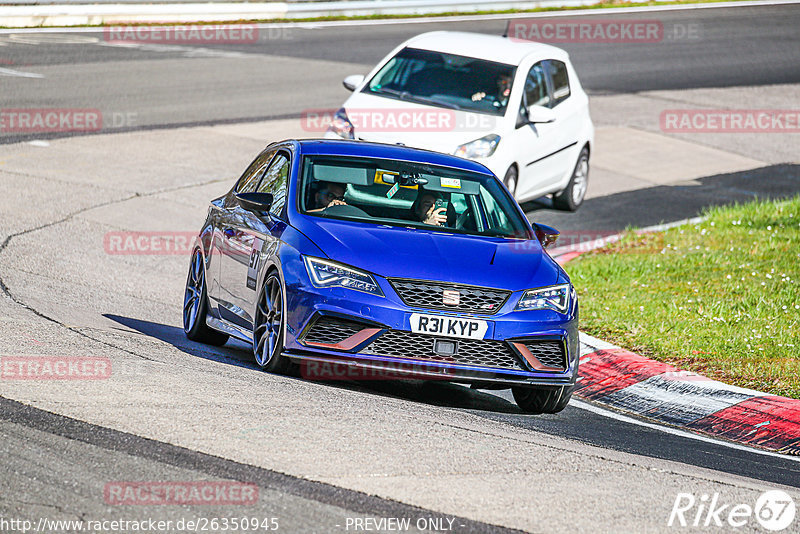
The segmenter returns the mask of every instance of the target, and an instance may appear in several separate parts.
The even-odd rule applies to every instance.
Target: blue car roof
[[[362,141],[354,141],[330,139],[322,140],[297,140],[301,155],[329,155],[363,157],[367,157],[407,161],[416,161],[493,176],[492,172],[488,168],[477,162],[441,153],[402,146]]]

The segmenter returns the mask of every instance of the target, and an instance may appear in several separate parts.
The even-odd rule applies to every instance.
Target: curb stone
[[[665,424],[782,454],[800,455],[800,400],[788,398],[730,385],[645,357],[580,332],[580,365],[575,394],[583,399],[650,419]],[[550,254],[562,265],[584,253],[619,239],[619,234],[595,241],[551,249]],[[697,224],[702,217],[643,229],[639,233],[659,231],[684,224]]]

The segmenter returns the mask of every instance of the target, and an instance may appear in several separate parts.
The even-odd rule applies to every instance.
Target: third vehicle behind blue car
[[[212,201],[191,260],[184,301],[184,330],[190,339],[219,345],[232,336],[251,343],[256,363],[269,372],[289,372],[294,366],[324,363],[371,370],[387,370],[414,378],[444,379],[481,388],[511,388],[520,408],[530,413],[555,413],[567,406],[578,372],[578,304],[568,275],[542,248],[556,231],[530,223],[501,182],[484,165],[453,156],[393,145],[329,140],[291,140],[267,146],[225,195]]]

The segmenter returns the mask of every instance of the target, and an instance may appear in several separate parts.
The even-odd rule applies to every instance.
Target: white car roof
[[[406,46],[422,49],[459,55],[514,65],[519,65],[523,59],[530,55],[540,56],[544,59],[549,58],[567,60],[568,56],[567,52],[559,48],[542,43],[527,41],[520,41],[500,36],[469,32],[443,31],[436,31],[419,35],[406,42]]]

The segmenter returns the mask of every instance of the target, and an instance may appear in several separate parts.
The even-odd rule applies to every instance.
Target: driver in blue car
[[[318,212],[335,205],[347,205],[344,199],[345,190],[342,184],[326,182],[320,182],[319,187],[314,197],[317,208],[308,210],[310,212]]]

